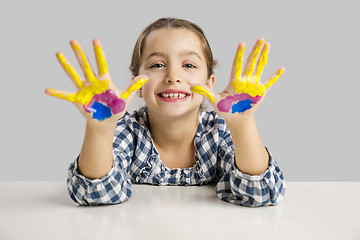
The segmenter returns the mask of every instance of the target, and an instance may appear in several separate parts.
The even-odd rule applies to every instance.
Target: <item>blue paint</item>
[[[240,101],[233,105],[232,108],[232,113],[236,113],[237,112],[241,113],[244,112],[252,107],[252,105],[251,107],[252,101],[248,99],[246,100]]]
[[[112,116],[111,109],[108,107],[98,102],[94,102],[94,103],[91,109],[91,112],[93,112],[93,118],[95,119],[99,119],[97,120],[102,121]]]

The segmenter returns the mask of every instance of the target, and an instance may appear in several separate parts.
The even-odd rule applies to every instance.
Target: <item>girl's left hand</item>
[[[228,121],[236,123],[246,122],[255,112],[257,110],[265,96],[270,86],[276,82],[286,69],[283,67],[279,68],[266,82],[262,83],[260,81],[261,75],[266,64],[270,47],[270,43],[265,43],[264,39],[259,38],[257,41],[248,57],[243,71],[242,72],[243,56],[246,47],[245,43],[240,43],[238,46],[237,53],[234,59],[230,80],[228,85],[222,93],[216,93],[205,85],[192,86],[192,91],[200,94],[206,97],[210,103],[214,108],[220,117],[224,118],[228,123]]]

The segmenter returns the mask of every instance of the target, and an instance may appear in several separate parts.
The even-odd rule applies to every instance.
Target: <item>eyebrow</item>
[[[200,59],[201,60],[202,60],[201,56],[197,53],[194,51],[188,50],[184,50],[179,53],[179,56],[186,56],[193,55]],[[153,52],[149,54],[146,58],[147,61],[150,58],[155,56],[164,57],[166,56],[166,54],[161,52]]]
[[[193,55],[200,59],[201,61],[202,59],[201,57],[197,52],[189,50],[185,50],[181,52],[180,52],[179,56],[186,56]]]
[[[152,57],[155,56],[165,57],[165,54],[164,54],[160,52],[153,52],[149,54],[146,58],[146,60],[147,60]]]

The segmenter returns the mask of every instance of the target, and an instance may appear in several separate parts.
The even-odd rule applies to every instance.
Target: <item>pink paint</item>
[[[253,97],[250,95],[246,93],[242,93],[240,94],[236,94],[232,96],[229,96],[224,99],[221,100],[217,105],[218,109],[223,112],[229,112],[234,104],[237,102],[247,100],[251,100],[253,104],[255,104],[262,98],[261,96],[257,96]]]
[[[124,101],[116,96],[115,92],[112,90],[110,89],[102,93],[94,95],[89,104],[83,107],[87,112],[91,112],[91,109],[94,103],[97,102],[105,103],[111,110],[113,114],[116,114],[122,112],[125,108],[125,101]]]

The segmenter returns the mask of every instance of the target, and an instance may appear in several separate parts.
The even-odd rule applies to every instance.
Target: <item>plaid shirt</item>
[[[262,175],[252,176],[242,173],[237,168],[234,161],[234,149],[230,133],[223,119],[218,117],[215,112],[200,111],[198,129],[194,140],[196,164],[192,167],[181,169],[169,169],[162,162],[153,142],[149,128],[148,113],[145,107],[131,114],[127,113],[117,124],[113,140],[113,153],[114,159],[112,168],[107,175],[100,179],[91,180],[80,174],[77,170],[77,159],[69,167],[67,184],[70,196],[74,201],[81,205],[115,204],[123,202],[129,199],[131,195],[131,183],[162,185],[179,185],[183,186],[208,184],[216,182],[216,191],[218,198],[235,204],[252,207],[266,205],[274,205],[283,198],[285,191],[285,183],[282,173],[277,164],[269,154],[269,167]]]

